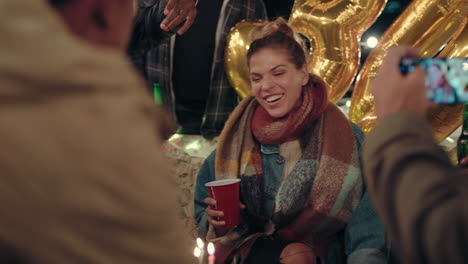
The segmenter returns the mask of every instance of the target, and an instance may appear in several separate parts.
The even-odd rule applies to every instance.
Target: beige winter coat
[[[155,108],[145,90],[143,82],[133,71],[123,53],[92,47],[71,36],[60,19],[44,0],[0,0],[0,264],[12,258],[20,259],[27,263],[93,264],[140,263],[191,263],[195,260],[191,254],[193,247],[188,235],[183,232],[182,223],[177,220],[176,187],[166,168],[167,164],[160,151],[163,112]]]

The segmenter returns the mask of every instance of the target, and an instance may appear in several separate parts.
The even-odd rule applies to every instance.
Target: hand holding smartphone
[[[424,68],[426,71],[426,76],[425,83],[427,91],[427,98],[435,103],[444,104],[464,103],[468,102],[468,58],[426,58],[404,57],[400,63],[400,70],[404,75],[414,70],[418,66]]]

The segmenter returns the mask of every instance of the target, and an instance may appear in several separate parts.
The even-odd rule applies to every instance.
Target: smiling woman
[[[296,34],[289,28],[284,20],[280,18],[264,27],[253,30],[250,36],[255,40],[251,45],[247,55],[248,64],[250,69],[251,83],[251,88],[252,94],[267,112],[271,116],[275,118],[280,118],[286,115],[298,104],[302,91],[302,87],[308,83],[309,79],[309,75],[307,69],[305,48],[300,37],[295,38]]]
[[[208,157],[198,174],[195,195],[195,214],[201,237],[210,240],[216,238],[217,260],[223,263],[302,263],[313,263],[317,259],[330,263],[386,263],[384,229],[372,207],[362,181],[360,162],[360,148],[363,138],[362,132],[346,118],[336,106],[328,102],[326,85],[318,76],[308,73],[306,52],[297,34],[289,27],[284,19],[278,19],[253,29],[252,35],[254,40],[250,46],[247,57],[249,67],[252,92],[238,106],[231,115],[220,137],[217,150]],[[210,197],[205,186],[206,182],[229,178],[240,178],[240,199],[245,208],[242,212],[239,226],[227,229],[222,219],[224,212],[216,210],[216,200]],[[291,259],[291,252],[304,254]]]
[[[251,89],[252,93],[269,115],[275,118],[280,118],[286,115],[298,104],[302,91],[302,86],[308,83],[309,77],[308,72],[305,64],[298,68],[288,60],[288,52],[283,48],[264,48],[253,55],[250,60]]]

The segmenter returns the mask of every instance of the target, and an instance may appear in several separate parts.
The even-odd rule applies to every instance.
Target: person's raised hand
[[[192,25],[197,14],[196,3],[194,0],[168,0],[166,7],[165,5],[164,14],[166,15],[165,19],[161,23],[161,29],[166,30],[164,31],[169,31],[173,29],[180,24],[183,23],[182,27],[178,29],[177,33],[180,35],[184,34]]]
[[[419,50],[415,48],[407,46],[397,46],[389,48],[387,53],[379,70],[376,78],[371,85],[370,89],[374,97],[375,106],[375,110],[378,118],[382,118],[391,114],[402,111],[406,111],[413,112],[423,117],[430,105],[426,97],[425,78],[425,70],[417,66],[414,71],[408,72],[405,76],[401,73],[399,68],[400,62],[403,57],[419,57]]]

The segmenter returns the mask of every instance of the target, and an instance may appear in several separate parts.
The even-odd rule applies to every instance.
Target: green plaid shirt
[[[232,111],[237,105],[239,98],[236,92],[229,82],[224,67],[224,47],[226,47],[226,40],[231,28],[243,19],[250,20],[267,19],[266,9],[262,0],[224,0],[217,26],[216,38],[217,42],[215,46],[211,76],[210,90],[201,127],[201,134],[208,139],[218,135],[222,130],[227,119]],[[162,41],[158,46],[147,51],[133,52],[132,58],[133,62],[144,75],[151,87],[155,83],[160,83],[161,91],[164,106],[175,115],[175,101],[172,86],[172,56],[174,47],[175,37],[171,37],[170,39]],[[147,14],[156,13],[150,9],[146,8],[146,14],[139,14],[139,17],[150,16]]]

